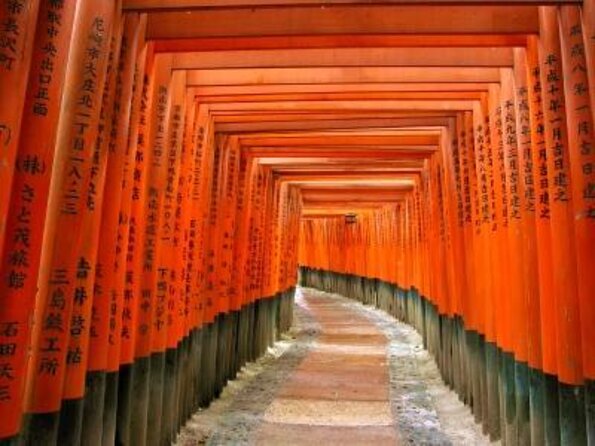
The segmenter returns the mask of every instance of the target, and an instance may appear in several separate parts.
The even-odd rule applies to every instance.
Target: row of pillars
[[[297,256],[289,247],[298,243],[300,205],[296,189],[280,184],[269,169],[241,151],[236,141],[215,134],[213,118],[186,88],[185,72],[171,70],[171,55],[155,53],[153,43],[146,41],[146,15],[123,12],[118,1],[68,0],[8,0],[0,2],[0,377],[0,444],[46,445],[169,444],[183,421],[198,407],[207,405],[244,363],[260,355],[290,323]]]
[[[587,444],[595,444],[595,304],[595,134],[593,125],[595,108],[595,46],[593,42],[593,17],[583,15],[579,6],[540,7],[540,36],[528,36],[527,48],[514,48],[514,70],[502,70],[500,83],[493,84],[472,111],[459,112],[445,133],[440,149],[429,158],[412,191],[399,203],[360,213],[356,218],[305,219],[301,227],[300,264],[306,267],[373,280],[377,279],[422,297],[435,312],[430,326],[437,337],[433,349],[452,355],[455,342],[466,342],[464,336],[451,341],[457,330],[444,334],[444,324],[459,324],[479,340],[480,349],[469,352],[486,372],[496,370],[494,352],[508,364],[505,381],[487,380],[488,409],[501,407],[497,395],[514,393],[519,416],[525,420],[513,434],[491,426],[490,434],[511,444]]]
[[[595,422],[595,395],[593,381],[583,389],[576,389],[558,381],[557,377],[531,367],[527,363],[516,360],[513,354],[505,351],[493,342],[487,341],[484,334],[467,328],[464,319],[459,315],[447,315],[440,312],[435,303],[421,295],[415,288],[404,289],[395,284],[376,279],[306,267],[300,269],[300,285],[333,293],[337,293],[382,310],[399,320],[413,326],[422,336],[424,348],[432,355],[439,368],[443,381],[458,394],[459,400],[469,406],[476,423],[481,424],[483,433],[492,441],[499,441],[504,445],[537,445],[554,444],[571,445],[594,444]],[[576,392],[585,392],[584,406],[576,406]]]

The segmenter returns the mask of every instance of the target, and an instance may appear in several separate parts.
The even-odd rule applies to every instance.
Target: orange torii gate
[[[0,11],[0,442],[35,444],[168,444],[193,411],[209,404],[245,362],[257,358],[289,324],[298,263],[303,283],[343,293],[378,306],[418,328],[447,381],[460,394],[490,437],[506,444],[595,444],[595,375],[593,282],[594,236],[595,2],[523,0],[512,4],[428,1],[362,2],[352,0],[124,0],[119,2],[7,0]]]

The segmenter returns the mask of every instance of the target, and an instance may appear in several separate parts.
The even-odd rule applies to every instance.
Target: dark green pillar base
[[[587,427],[587,440],[589,445],[595,445],[595,381],[591,380],[587,380],[585,386],[585,412]]]
[[[81,439],[83,419],[84,409],[84,399],[79,399],[63,400],[60,415],[60,423],[58,435],[58,444],[66,446],[77,446],[81,444]]]
[[[586,420],[585,415],[585,401],[584,386],[577,386],[559,383],[558,388],[559,401],[560,433],[561,445],[580,445],[587,444]]]
[[[518,437],[518,445],[531,444],[530,408],[530,397],[529,374],[528,364],[515,361],[515,387],[516,429]]]
[[[53,412],[49,413],[26,414],[25,418],[25,425],[24,444],[27,446],[55,446],[57,443],[60,418],[60,412]]]
[[[118,406],[119,402],[119,383],[120,379],[119,372],[107,372],[105,375],[105,399],[104,403],[102,441],[102,446],[110,446],[116,444],[117,435],[116,435],[118,419],[126,416],[126,411]]]
[[[117,416],[115,445],[129,445],[131,436],[132,400],[133,396],[132,392],[135,372],[135,364],[126,364],[121,366],[118,376],[118,389]]]
[[[103,430],[103,419],[105,399],[106,383],[106,374],[102,371],[97,371],[93,372],[88,372],[86,376],[83,421],[81,437],[81,445],[98,446],[102,444]]]
[[[538,445],[542,445],[546,443],[545,436],[545,415],[544,411],[545,397],[545,375],[539,370],[529,368],[530,411],[531,439],[533,444]]]
[[[151,357],[143,357],[135,360],[132,378],[132,389],[130,419],[130,433],[129,444],[136,445],[144,445],[147,438],[147,428],[149,407],[151,376]]]
[[[485,346],[486,369],[487,389],[487,433],[492,441],[498,441],[501,437],[500,410],[500,403],[498,383],[498,357],[499,353],[496,344],[488,341]]]

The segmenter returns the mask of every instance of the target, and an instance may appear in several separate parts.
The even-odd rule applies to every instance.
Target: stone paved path
[[[264,421],[256,436],[256,442],[262,444],[283,444],[304,445],[321,444],[330,445],[361,444],[390,445],[397,443],[397,434],[391,411],[389,386],[390,378],[387,353],[388,339],[368,317],[326,296],[305,292],[306,307],[320,325],[321,333],[312,345],[310,351],[279,392],[278,396],[264,413]]]
[[[422,349],[420,336],[409,326],[399,323],[386,314],[342,297],[307,289],[299,290],[296,299],[295,326],[293,331],[257,362],[246,367],[235,381],[229,383],[222,396],[207,409],[199,412],[189,421],[176,442],[181,446],[201,444],[226,445],[384,445],[407,444],[442,445],[454,444],[473,445],[488,444],[468,410],[440,380],[437,368],[427,353]]]

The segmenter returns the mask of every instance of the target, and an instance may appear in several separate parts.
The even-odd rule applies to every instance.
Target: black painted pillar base
[[[585,412],[587,427],[587,440],[589,445],[595,445],[595,380],[587,380],[585,384]]]
[[[559,403],[560,431],[561,445],[580,445],[587,444],[586,420],[585,415],[585,390],[583,386],[578,386],[559,383],[558,388]]]
[[[539,370],[530,367],[529,372],[530,413],[530,420],[531,438],[532,444],[538,445],[542,445],[546,443],[545,436],[545,415],[544,411],[545,397],[545,378],[543,373]]]
[[[515,387],[516,427],[518,438],[518,444],[522,445],[527,444],[531,444],[530,408],[529,368],[527,363],[515,361],[514,367],[515,381]]]
[[[103,429],[103,422],[106,386],[106,376],[105,372],[99,371],[94,372],[88,372],[86,376],[83,419],[83,423],[81,437],[81,445],[98,446],[102,445]]]
[[[118,376],[118,388],[117,417],[115,443],[117,445],[129,445],[131,436],[132,396],[132,389],[134,380],[135,368],[135,364],[126,364],[121,366]]]
[[[485,346],[486,369],[487,377],[487,398],[488,402],[487,409],[487,432],[491,441],[495,441],[501,439],[500,408],[500,404],[498,384],[498,350],[497,345],[491,342],[487,342]]]
[[[130,436],[128,444],[141,446],[145,444],[147,437],[147,427],[150,395],[151,375],[151,357],[143,357],[135,360],[132,378],[131,413],[130,411]]]
[[[117,444],[116,437],[117,425],[119,417],[125,416],[126,412],[119,407],[119,388],[120,376],[119,372],[115,371],[113,372],[107,372],[105,375],[105,396],[103,416],[102,446],[109,446]],[[129,369],[129,365],[124,367]]]

